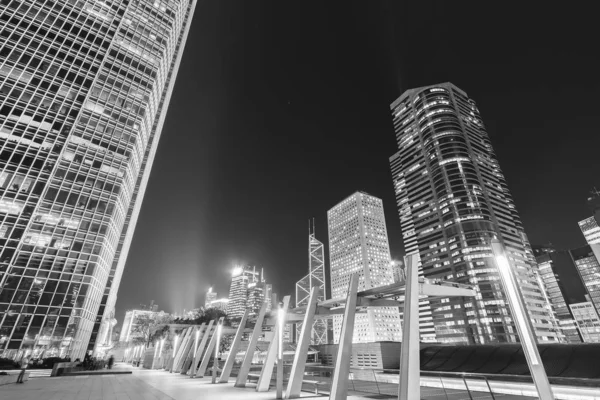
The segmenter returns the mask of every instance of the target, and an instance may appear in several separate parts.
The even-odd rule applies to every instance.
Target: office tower
[[[320,302],[326,299],[326,283],[325,274],[324,251],[323,245],[315,236],[315,229],[313,220],[312,229],[309,224],[308,249],[309,273],[296,283],[296,307],[304,306],[308,304],[310,294],[313,288],[317,287],[318,292],[316,301]],[[315,319],[311,331],[311,345],[328,344],[327,337],[327,326],[329,319]],[[302,323],[296,324],[297,335],[301,333]]]
[[[362,192],[356,192],[329,210],[328,218],[331,285],[333,299],[346,297],[351,276],[357,273],[359,278],[358,291],[389,285],[393,284],[393,272],[390,264],[391,260],[382,200]],[[399,313],[397,307],[382,308],[370,309],[365,313],[356,315],[353,342],[401,341],[401,333]],[[342,317],[333,318],[334,342],[338,343],[341,330]]]
[[[94,348],[101,323],[110,324],[113,318],[116,295],[173,88],[195,5],[195,0],[169,1],[93,1],[89,0],[35,1],[0,1],[0,265],[0,309],[4,318],[0,322],[0,357],[36,356],[46,348],[45,356],[83,358],[85,352]]]
[[[590,245],[569,251],[571,255],[579,273],[579,275],[585,286],[589,301],[593,304],[596,309],[596,311],[600,313],[600,264],[593,250],[592,245]]]
[[[243,267],[239,266],[233,269],[228,300],[227,313],[230,318],[241,318],[248,306],[249,283],[257,283],[259,272],[257,272],[255,267],[247,266]]]
[[[262,306],[265,301],[269,301],[268,293],[272,292],[272,286],[265,283],[264,277],[262,269],[259,278],[253,282],[248,282],[247,306],[250,310],[249,316],[253,317],[257,316]]]
[[[582,336],[583,342],[588,343],[600,343],[600,318],[597,311],[592,303],[588,301],[569,305],[572,311],[572,312],[579,330]]]
[[[478,295],[474,298],[445,298],[431,301],[432,315],[438,341],[450,343],[474,343],[515,342],[517,337],[509,308],[499,282],[499,276],[490,245],[491,239],[498,238],[504,246],[516,274],[538,341],[558,341],[557,333],[536,275],[536,267],[529,243],[475,103],[466,93],[450,83],[407,90],[391,106],[399,151],[390,160],[406,252],[420,255],[422,271],[425,277],[475,285]]]
[[[559,327],[559,332],[562,332],[563,340],[559,335],[559,341],[563,341],[569,343],[581,343],[581,336],[578,331],[576,322],[572,314],[568,303],[565,297],[565,290],[561,281],[560,276],[555,270],[555,262],[560,252],[549,251],[540,253],[536,258],[538,266],[539,276],[541,281],[540,286],[544,288],[544,293],[547,298],[548,303],[551,304],[553,315],[555,319],[555,325]]]
[[[212,287],[210,287],[205,296],[205,302],[204,304],[205,308],[208,308],[212,302],[216,300],[217,298],[217,293],[212,291]]]

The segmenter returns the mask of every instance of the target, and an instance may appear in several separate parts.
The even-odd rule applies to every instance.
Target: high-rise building
[[[0,357],[37,356],[42,350],[46,356],[82,358],[85,352],[94,348],[101,323],[112,324],[117,292],[185,44],[196,1],[135,0],[127,1],[105,0],[25,1],[0,1],[0,311]]]
[[[217,299],[217,292],[213,292],[212,289],[212,287],[210,287],[205,296],[205,302],[204,304],[205,308],[211,307],[210,306],[210,304]]]
[[[544,293],[552,307],[552,312],[556,321],[555,322],[563,336],[558,339],[568,343],[581,343],[582,339],[577,327],[577,325],[565,296],[565,290],[562,284],[559,273],[555,271],[555,265],[557,261],[560,262],[560,258],[555,256],[561,255],[561,252],[548,251],[542,253],[535,258],[538,265],[539,275],[541,282],[540,286],[544,287]]]
[[[230,318],[241,318],[248,306],[249,292],[249,285],[253,283],[253,290],[261,272],[257,272],[255,267],[247,266],[243,267],[239,266],[233,269],[228,300],[227,313]]]
[[[498,238],[503,244],[516,274],[538,341],[558,341],[558,334],[538,281],[536,267],[529,243],[475,103],[466,93],[450,83],[407,90],[391,106],[399,151],[390,160],[405,245],[406,254],[419,253],[423,275],[427,278],[445,280],[474,285],[477,291],[476,298],[444,298],[430,301],[437,340],[442,342],[473,343],[515,342],[517,334],[505,296],[500,285],[499,276],[490,245],[491,239]]]
[[[346,297],[351,276],[358,274],[358,291],[394,284],[393,274],[382,200],[362,192],[356,192],[329,210],[328,219],[331,286],[333,299]],[[366,313],[356,314],[353,342],[401,341],[401,331],[398,307],[388,307],[386,308],[368,309]],[[333,318],[334,342],[338,343],[341,330],[342,317]]]
[[[600,318],[597,311],[591,302],[588,301],[569,305],[574,317],[579,330],[582,336],[583,342],[588,343],[600,343]]]
[[[587,292],[588,300],[593,304],[596,309],[596,311],[600,313],[600,264],[595,254],[591,245],[589,245],[577,249],[571,250],[570,253],[576,266]]]
[[[326,299],[326,284],[325,273],[324,250],[323,244],[315,237],[314,221],[311,229],[309,225],[308,247],[309,273],[296,283],[296,307],[304,306],[308,304],[311,291],[315,286],[318,290],[317,301],[320,302]],[[327,333],[327,327],[329,319],[315,319],[311,331],[311,344],[315,345],[328,344]],[[296,324],[297,336],[301,331],[302,323]]]
[[[266,301],[270,304],[270,297],[269,295],[272,291],[272,286],[266,283],[264,279],[263,271],[261,269],[260,277],[253,282],[248,282],[247,305],[250,310],[249,316],[253,317],[257,316],[264,302]]]
[[[580,228],[589,246],[597,259],[600,260],[600,192],[594,188],[590,196],[587,200],[589,208],[592,212],[592,216],[581,221],[579,223]],[[596,302],[595,305],[598,309],[598,305]],[[600,279],[598,283],[600,285]]]

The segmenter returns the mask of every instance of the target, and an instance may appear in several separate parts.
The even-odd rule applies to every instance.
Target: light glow
[[[505,256],[499,253],[495,258],[501,275],[506,284],[505,286],[508,293],[509,299],[518,324],[522,327],[522,331],[524,331],[520,336],[521,341],[525,346],[526,350],[529,354],[532,365],[538,365],[539,361],[537,358],[533,343],[527,329],[527,322],[525,318],[524,311],[521,307],[521,303],[513,283],[509,262]]]
[[[243,268],[238,266],[234,268],[232,272],[232,277],[235,277],[241,275],[243,272]]]

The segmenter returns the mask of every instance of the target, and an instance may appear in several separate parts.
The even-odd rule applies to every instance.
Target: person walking
[[[23,381],[26,370],[28,366],[29,361],[27,357],[24,357],[21,361],[21,370],[16,383],[24,383]]]
[[[111,354],[108,360],[108,369],[112,369],[112,367],[114,363],[114,356],[112,355]]]

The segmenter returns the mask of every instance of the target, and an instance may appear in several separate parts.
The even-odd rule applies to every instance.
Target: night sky
[[[451,80],[477,102],[530,241],[568,248],[586,244],[576,222],[590,214],[584,203],[592,186],[600,186],[599,140],[597,119],[600,94],[597,36],[592,12],[578,7],[553,9],[546,1],[541,9],[528,2],[503,3],[462,2],[342,1],[233,1],[201,0],[197,7],[118,296],[117,317],[121,325],[125,310],[154,299],[164,311],[177,312],[202,305],[205,292],[212,284],[221,296],[227,296],[230,273],[236,262],[264,267],[266,279],[274,284],[274,292],[293,294],[295,282],[308,272],[307,220],[315,216],[317,237],[327,245],[327,210],[358,189],[383,199],[392,256],[402,258],[403,248],[388,159],[396,150],[389,104],[407,89]]]

